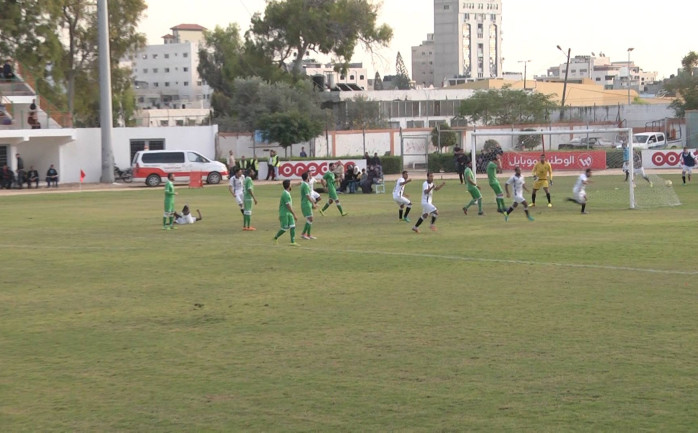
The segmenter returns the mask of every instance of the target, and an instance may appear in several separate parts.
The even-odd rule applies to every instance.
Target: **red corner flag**
[[[80,173],[80,180],[81,184],[83,182],[86,175],[84,171],[81,168]]]

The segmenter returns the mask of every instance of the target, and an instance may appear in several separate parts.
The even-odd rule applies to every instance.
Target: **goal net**
[[[531,170],[542,154],[546,154],[546,160],[552,164],[556,193],[572,196],[572,186],[579,175],[589,168],[596,177],[586,190],[590,198],[602,207],[617,208],[650,208],[681,205],[669,179],[654,173],[646,173],[639,150],[633,148],[631,128],[576,128],[565,125],[564,129],[540,128],[512,129],[507,131],[486,129],[469,132],[471,165],[474,173],[484,173],[488,162],[500,153],[503,173],[509,177],[516,166],[520,167],[530,189],[531,183]],[[630,154],[634,156],[631,163]]]

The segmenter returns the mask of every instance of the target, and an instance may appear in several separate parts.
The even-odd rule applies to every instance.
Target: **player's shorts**
[[[538,190],[543,188],[547,188],[549,187],[549,183],[547,179],[539,179],[533,182],[533,189]]]
[[[517,203],[521,203],[525,201],[527,201],[526,200],[523,195],[514,195],[513,200]]]
[[[436,206],[430,203],[423,202],[421,203],[422,207],[422,215],[426,214],[430,214],[436,212],[437,210]]]
[[[490,182],[489,184],[490,186],[494,191],[497,196],[499,196],[503,194],[503,191],[501,186],[499,182],[497,181],[493,182]]]
[[[482,196],[480,191],[477,187],[473,187],[469,186],[467,188],[472,197],[477,200],[478,199],[482,198]]]
[[[336,189],[334,185],[330,186],[328,186],[328,195],[329,199],[336,200],[334,201],[338,200],[338,195],[336,191]]]
[[[254,204],[254,200],[250,198],[251,199],[244,199],[244,206],[243,210],[245,215],[251,215]]]
[[[582,190],[573,192],[573,198],[579,203],[586,203],[587,200],[585,191],[583,188]]]
[[[293,215],[289,214],[288,215],[279,217],[281,229],[286,230],[290,229],[291,228],[295,228],[295,221],[293,217]]]
[[[690,174],[692,174],[692,173],[694,166],[690,166],[682,165],[682,172]]]
[[[311,190],[311,196],[316,202],[319,197],[320,199],[320,194],[317,192],[313,190]]]
[[[174,212],[174,201],[165,201],[164,206],[164,210],[165,216],[171,216]]]
[[[411,201],[407,198],[403,196],[393,196],[393,200],[400,206],[409,205],[411,204]]]
[[[238,193],[240,194],[235,194],[235,199],[238,205],[242,206],[244,202],[244,197],[243,193]]]
[[[301,210],[304,217],[312,217],[313,215],[312,203],[308,202],[302,202],[301,205]]]

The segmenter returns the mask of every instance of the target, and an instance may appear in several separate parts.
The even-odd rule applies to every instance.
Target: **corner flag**
[[[80,173],[80,180],[81,184],[83,182],[86,175],[84,171],[81,168]]]

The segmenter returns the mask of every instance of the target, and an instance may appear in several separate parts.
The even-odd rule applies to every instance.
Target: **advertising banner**
[[[642,150],[642,163],[644,168],[658,168],[662,169],[673,168],[681,168],[681,160],[680,156],[684,149],[673,149],[671,150]],[[691,154],[696,158],[698,158],[698,150],[694,149],[688,149]]]
[[[597,169],[606,169],[606,151],[593,151],[573,152],[556,151],[545,153],[547,161],[551,164],[553,171],[558,170],[575,170],[580,171],[588,168]],[[522,171],[531,170],[536,162],[540,159],[541,152],[505,152],[502,156],[502,168],[505,170],[512,170],[517,166],[521,167]]]
[[[355,165],[361,170],[366,168],[366,160],[362,159],[336,159],[332,160],[295,161],[285,161],[280,163],[279,170],[279,179],[300,179],[303,172],[309,171],[312,176],[317,175],[322,175],[327,172],[329,164],[332,163],[339,164],[344,167],[348,164]]]

